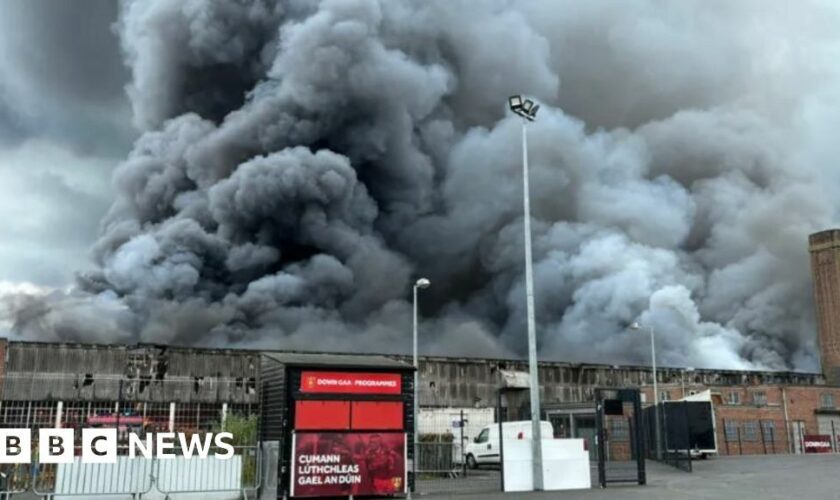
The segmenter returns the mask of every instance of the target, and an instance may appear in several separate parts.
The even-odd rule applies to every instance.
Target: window
[[[615,441],[629,441],[629,423],[626,419],[622,418],[614,418],[610,420],[611,439]]]
[[[763,435],[763,439],[767,442],[776,442],[778,439],[776,432],[775,425],[774,421],[765,420],[761,422]]]
[[[822,408],[833,408],[835,407],[833,394],[827,393],[823,393],[821,396],[821,404]]]
[[[489,429],[483,429],[477,437],[475,441],[477,443],[484,443],[488,441],[489,441]]]
[[[570,415],[554,414],[549,415],[549,419],[552,424],[554,432],[553,438],[558,439],[571,438],[570,432],[571,428],[570,423]]]
[[[728,394],[728,403],[732,405],[736,405],[740,404],[740,393],[738,392],[733,391]]]
[[[767,405],[767,400],[766,393],[762,391],[757,391],[752,393],[753,399],[753,404],[759,406],[763,406]]]
[[[730,420],[725,420],[724,423],[725,437],[726,441],[731,442],[738,441],[738,427],[737,422]]]
[[[744,421],[743,428],[742,441],[757,441],[759,432],[758,427],[758,423],[755,421]]]
[[[665,391],[660,391],[659,396],[659,401],[669,401],[669,393],[666,389]]]

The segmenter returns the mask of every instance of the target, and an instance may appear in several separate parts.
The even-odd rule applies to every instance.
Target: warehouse
[[[142,416],[144,424],[160,430],[208,430],[231,415],[255,417],[261,414],[260,382],[262,353],[256,351],[185,348],[148,345],[130,346],[23,342],[0,340],[1,377],[0,425],[4,427],[80,426],[107,415]],[[719,449],[722,454],[802,452],[801,436],[812,434],[836,435],[831,426],[840,432],[839,388],[827,385],[822,375],[814,373],[663,368],[657,370],[660,400],[678,399],[684,394],[710,389],[715,402]],[[497,390],[504,372],[526,371],[527,364],[520,360],[426,357],[420,359],[418,395],[422,410],[421,431],[438,432],[451,430],[450,419],[435,423],[430,409],[446,409],[450,415],[463,410],[486,419],[486,411],[495,412]],[[594,432],[594,389],[598,387],[642,387],[645,401],[652,401],[650,367],[544,362],[539,363],[544,410],[560,435],[588,437]],[[512,418],[527,411],[527,401],[522,401],[520,407],[506,408]],[[408,357],[390,356],[394,360],[409,361]]]
[[[224,421],[229,415],[256,416],[259,410],[259,354],[250,351],[208,350],[154,346],[125,346],[39,343],[0,340],[0,357],[4,362],[0,368],[2,375],[0,410],[0,424],[4,427],[80,427],[93,424],[104,417],[121,415],[123,426],[135,424],[156,430],[208,430]]]

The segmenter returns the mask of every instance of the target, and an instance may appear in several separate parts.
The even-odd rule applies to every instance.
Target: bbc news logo
[[[128,433],[128,458],[142,458],[173,459],[177,457],[206,459],[210,456],[219,459],[231,459],[234,455],[233,436],[230,432],[195,434],[164,432],[160,433],[147,433],[142,437],[133,433]],[[74,429],[50,429],[39,429],[35,451],[32,445],[32,431],[28,429],[0,429],[0,464],[27,464],[33,462],[33,452],[37,462],[42,464],[73,463],[75,459],[76,433]],[[118,445],[117,429],[90,428],[81,430],[81,463],[117,463]],[[182,452],[176,455],[176,447]]]

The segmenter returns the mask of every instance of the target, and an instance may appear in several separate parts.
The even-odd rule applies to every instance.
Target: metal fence
[[[233,457],[226,459],[209,457],[202,459],[184,457],[182,450],[176,448],[174,458],[129,457],[125,447],[121,447],[115,463],[83,463],[78,456],[72,463],[54,464],[30,464],[4,465],[0,470],[0,500],[15,495],[28,493],[45,498],[94,498],[98,496],[128,496],[139,499],[149,494],[168,497],[180,494],[201,494],[203,498],[255,498],[262,481],[262,456],[259,446],[235,446]]]
[[[480,437],[485,424],[492,424],[493,409],[488,412],[481,410],[422,409],[420,413],[420,426],[418,436],[415,491],[422,494],[448,494],[499,491],[501,486],[500,467],[500,454],[492,448],[498,447],[498,443],[493,444],[489,438],[483,444],[476,443],[476,439]],[[488,452],[479,457],[475,450],[481,445]],[[496,457],[490,456],[495,451]],[[487,437],[485,432],[483,439]]]
[[[4,500],[11,497],[11,495],[26,493],[30,489],[31,479],[31,466],[28,464],[0,464],[0,500]]]
[[[661,403],[644,409],[645,437],[647,444],[647,458],[661,462],[686,472],[692,472],[692,428],[689,416],[689,402],[677,402]]]
[[[784,429],[784,423],[769,419],[728,419],[723,419],[723,436],[722,451],[727,455],[744,455],[788,453],[790,444]],[[794,434],[793,451],[799,453],[802,447],[803,438],[806,433],[803,425],[801,433],[795,433],[800,427],[794,427]]]
[[[32,429],[33,464],[0,465],[0,500],[23,493],[49,498],[53,496],[87,498],[103,495],[121,495],[138,498],[150,493],[166,496],[181,493],[200,493],[204,499],[224,493],[229,497],[255,497],[262,480],[262,458],[257,439],[259,428],[259,405],[251,401],[253,391],[245,379],[216,377],[210,383],[200,377],[174,377],[170,379],[146,381],[143,377],[98,376],[69,385],[55,374],[35,375],[6,377],[3,396],[23,396],[48,391],[50,386],[63,387],[69,396],[74,390],[88,399],[52,400],[3,399],[0,403],[0,428]],[[234,456],[229,459],[213,458],[213,447],[207,459],[190,458],[183,453],[177,439],[171,451],[173,458],[128,457],[128,436],[132,434],[144,439],[148,434],[164,432],[184,433],[187,437],[225,431],[233,433]],[[38,431],[43,428],[75,429],[74,462],[62,464],[37,464]],[[81,458],[81,432],[82,428],[117,429],[118,459],[112,463],[82,463]],[[227,402],[224,395],[240,391]]]

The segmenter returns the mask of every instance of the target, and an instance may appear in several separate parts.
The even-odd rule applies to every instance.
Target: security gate
[[[596,440],[598,468],[598,480],[601,487],[606,487],[608,483],[625,483],[632,482],[642,485],[646,484],[645,463],[645,450],[640,399],[640,392],[636,389],[609,389],[599,388],[595,390],[596,404]]]

